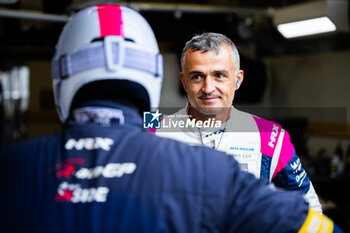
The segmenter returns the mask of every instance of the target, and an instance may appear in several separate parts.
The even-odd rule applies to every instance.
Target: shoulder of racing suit
[[[256,116],[252,116],[256,123],[259,131],[261,143],[262,163],[262,176],[267,178],[278,186],[287,187],[291,190],[297,190],[303,193],[307,192],[310,186],[310,182],[305,170],[302,168],[300,160],[295,151],[294,147],[291,142],[289,133],[282,128],[282,126],[275,122],[264,119]]]
[[[290,140],[290,136],[288,132],[283,129],[282,126],[272,121],[267,120],[254,116],[253,117],[259,129],[261,144],[261,152],[262,156],[261,161],[261,177],[265,177],[279,187],[285,188],[289,190],[294,190],[304,194],[311,207],[318,212],[322,214],[322,208],[315,190],[306,172],[302,166],[299,156],[297,155],[294,147]]]

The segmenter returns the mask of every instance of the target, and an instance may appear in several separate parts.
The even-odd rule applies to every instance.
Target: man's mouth
[[[199,99],[203,101],[203,102],[207,102],[208,103],[217,101],[220,97],[221,96],[216,96],[216,95],[214,96],[199,96]]]

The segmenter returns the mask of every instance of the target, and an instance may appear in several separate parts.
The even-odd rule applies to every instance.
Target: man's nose
[[[203,84],[202,88],[202,92],[207,93],[205,94],[209,94],[212,93],[215,89],[215,82],[213,78],[209,76],[205,78]]]

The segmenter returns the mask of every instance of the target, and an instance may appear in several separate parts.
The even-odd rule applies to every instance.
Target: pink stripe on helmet
[[[281,152],[277,166],[273,175],[272,178],[274,178],[277,174],[279,172],[286,167],[289,162],[293,156],[295,152],[294,146],[292,144],[290,140],[290,136],[288,132],[286,131],[285,131],[282,145]]]
[[[278,138],[280,134],[282,127],[278,124],[274,122],[270,121],[254,116],[253,117],[258,127],[260,135],[261,143],[261,153],[262,153],[272,158],[276,147]]]
[[[122,16],[122,11],[119,5],[99,5],[97,6],[100,25],[100,36],[103,38],[107,36],[120,36],[124,37],[123,23]]]

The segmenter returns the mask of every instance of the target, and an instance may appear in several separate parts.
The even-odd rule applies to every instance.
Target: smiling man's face
[[[233,53],[231,47],[225,44],[221,44],[220,52],[218,54],[215,49],[206,52],[198,51],[193,52],[190,50],[187,51],[184,61],[183,70],[180,74],[180,78],[184,88],[187,93],[188,99],[191,109],[191,113],[194,118],[203,120],[214,117],[223,121],[226,121],[235,93],[243,80],[243,71],[239,70],[236,75],[233,57]]]

